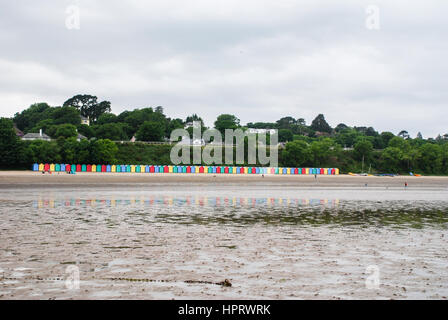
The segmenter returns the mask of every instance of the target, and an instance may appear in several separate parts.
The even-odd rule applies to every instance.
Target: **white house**
[[[86,124],[84,125],[90,126],[90,122],[89,118],[83,116],[79,116],[81,117],[81,124]]]
[[[247,131],[248,133],[253,134],[265,134],[269,133],[271,135],[275,134],[276,130],[277,129],[264,129],[248,128]]]

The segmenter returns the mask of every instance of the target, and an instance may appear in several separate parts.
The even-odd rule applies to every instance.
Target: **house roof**
[[[37,139],[39,138],[50,139],[50,137],[44,133],[43,132],[41,137],[40,133],[27,133],[27,134],[22,137],[25,138],[33,138]]]
[[[14,125],[14,129],[17,136],[22,137],[24,136],[24,133],[16,127]]]

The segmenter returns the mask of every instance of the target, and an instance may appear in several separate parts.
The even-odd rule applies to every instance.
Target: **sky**
[[[112,102],[112,112],[116,113],[137,108],[162,106],[170,118],[183,118],[197,112],[210,127],[220,113],[235,114],[243,124],[250,122],[273,122],[285,116],[305,119],[308,124],[320,113],[324,114],[330,125],[373,126],[376,130],[398,132],[405,129],[414,137],[420,130],[425,138],[448,133],[447,116],[448,32],[448,2],[437,0],[415,1],[312,0],[308,1],[278,0],[204,0],[124,1],[66,0],[14,1],[0,0],[0,117],[10,117],[37,102],[45,102],[57,107],[75,94],[91,94]]]

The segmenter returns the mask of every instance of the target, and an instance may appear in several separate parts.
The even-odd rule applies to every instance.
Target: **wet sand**
[[[383,177],[321,176],[315,181],[313,176],[214,176],[171,174],[162,175],[140,174],[108,174],[46,175],[30,172],[2,172],[0,179],[0,299],[443,299],[448,297],[448,179],[443,177]],[[80,289],[66,287],[70,267],[79,268]],[[376,289],[365,285],[372,273],[372,268],[379,270],[379,285]],[[215,284],[229,278],[232,288]],[[409,182],[409,188],[404,190],[404,181]]]

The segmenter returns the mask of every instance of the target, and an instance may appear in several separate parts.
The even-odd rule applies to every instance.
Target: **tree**
[[[362,159],[366,160],[370,159],[373,150],[373,146],[371,142],[366,139],[361,139],[356,143],[354,147],[354,151],[355,155],[358,160],[362,160]]]
[[[184,127],[184,122],[180,119],[173,119],[169,121],[168,128],[167,133],[166,131],[166,136],[169,137],[170,137],[172,131],[176,129],[183,129]]]
[[[54,131],[54,132],[51,136],[56,139],[60,137],[66,138],[75,137],[78,135],[76,126],[75,126],[71,124],[64,124],[56,126],[55,126],[52,131]]]
[[[227,114],[222,114],[217,117],[217,119],[214,124],[216,129],[219,130],[224,136],[225,130],[226,129],[232,129],[234,130],[240,127],[240,121],[235,115]]]
[[[27,151],[29,159],[33,163],[60,163],[62,159],[61,156],[61,150],[59,145],[54,141],[50,141],[36,140],[34,141],[30,141],[27,146]]]
[[[123,129],[123,124],[117,123],[106,123],[108,124],[94,126],[95,136],[96,138],[101,139],[109,139],[115,141],[121,141],[128,140],[129,138],[126,134]]]
[[[32,105],[27,109],[20,113],[16,113],[14,117],[14,122],[21,131],[27,132],[36,125],[39,121],[52,118],[52,113],[53,109],[46,103],[37,103]]]
[[[103,101],[99,103],[97,101],[97,97],[90,95],[77,95],[64,102],[63,106],[69,106],[77,108],[80,112],[82,116],[89,118],[91,122],[96,122],[100,116],[104,113],[111,111],[111,103],[108,101]]]
[[[117,117],[115,114],[111,113],[105,113],[98,117],[97,123],[98,125],[102,125],[110,123],[116,123],[117,121]]]
[[[292,131],[288,129],[280,129],[278,132],[279,138],[279,142],[284,142],[293,141],[294,137]]]
[[[287,143],[285,148],[282,153],[282,161],[285,166],[296,167],[300,167],[310,162],[311,154],[310,148],[306,142],[299,140],[291,142]]]
[[[312,129],[319,132],[324,132],[331,133],[332,131],[332,130],[331,126],[327,123],[323,114],[320,114],[312,121],[311,128]]]
[[[410,137],[409,133],[405,130],[403,130],[399,132],[398,136],[403,138],[404,139],[409,139]]]
[[[13,123],[10,119],[2,118],[0,120],[0,167],[7,167],[12,165],[16,165],[22,162],[22,158],[24,149],[22,143],[15,133]]]
[[[382,165],[384,170],[389,171],[389,173],[397,173],[401,171],[403,171],[403,169],[401,165],[402,159],[402,152],[399,148],[395,147],[388,147],[381,153]]]
[[[185,123],[192,123],[196,121],[199,122],[201,122],[201,126],[204,126],[204,122],[203,119],[196,114],[194,114],[190,116],[186,116],[188,117],[186,118]]]
[[[110,140],[106,139],[101,139],[94,142],[92,148],[92,158],[93,162],[101,164],[114,164],[116,161],[116,157],[118,150],[118,148],[116,144]]]
[[[395,135],[393,133],[389,132],[382,132],[381,135],[380,135],[383,142],[384,148],[388,146],[391,139],[395,137]]]
[[[76,126],[82,123],[81,122],[80,114],[79,110],[74,107],[66,106],[62,106],[64,107],[59,107],[53,108],[52,116],[53,120],[53,123],[57,125],[62,124],[71,124]]]
[[[78,126],[78,132],[82,135],[90,139],[95,136],[95,133],[92,127],[85,124],[82,124]]]
[[[290,116],[289,116],[281,118],[277,122],[277,127],[280,129],[291,129],[292,127],[293,126],[297,124],[297,120]]]
[[[419,131],[416,137],[416,139],[422,140],[423,138],[421,131],[420,133]]]
[[[417,160],[418,166],[423,172],[431,174],[436,174],[441,172],[442,166],[442,160],[443,162],[442,154],[442,150],[440,146],[435,144],[427,143],[420,147],[418,158]]]
[[[322,166],[329,162],[331,156],[335,153],[336,149],[336,145],[335,145],[333,140],[329,138],[325,138],[320,140],[315,141],[311,144],[310,149],[312,156],[313,162],[313,166]]]
[[[137,132],[136,136],[137,140],[142,141],[162,141],[162,140],[165,135],[165,129],[163,125],[161,123],[152,121],[146,121],[142,125]]]

